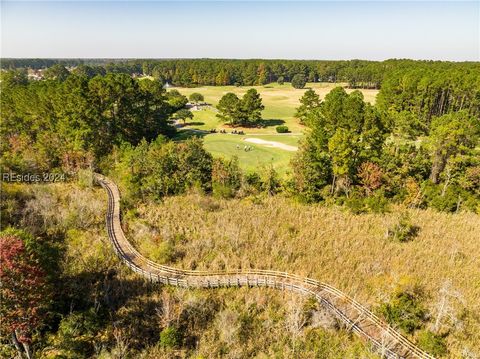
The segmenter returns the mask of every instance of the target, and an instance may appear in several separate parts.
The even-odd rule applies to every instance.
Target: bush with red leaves
[[[48,293],[45,273],[39,265],[34,254],[27,249],[22,239],[17,236],[8,234],[0,234],[0,294],[1,298],[0,303],[0,330],[2,335],[13,335],[21,344],[30,344],[33,331],[41,324],[43,311],[48,303]]]

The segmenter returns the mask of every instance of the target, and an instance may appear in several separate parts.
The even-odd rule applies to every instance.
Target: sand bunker
[[[244,141],[252,143],[269,147],[273,147],[282,149],[288,151],[297,151],[298,148],[295,146],[287,145],[279,142],[263,140],[258,138],[245,138]]]

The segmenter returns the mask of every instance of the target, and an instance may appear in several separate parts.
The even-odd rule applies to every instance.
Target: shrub
[[[445,341],[443,336],[439,335],[427,330],[423,330],[418,333],[417,338],[417,345],[421,348],[426,351],[430,354],[436,357],[441,357],[447,355],[447,350]]]
[[[349,198],[348,198],[343,202],[345,206],[351,213],[355,214],[359,214],[367,212],[363,199],[357,196],[353,196]]]
[[[267,194],[272,195],[276,194],[279,191],[281,184],[277,173],[273,166],[268,167],[270,168],[266,168],[262,176],[262,190],[266,192]]]
[[[389,204],[388,200],[384,195],[383,191],[379,190],[372,195],[368,197],[363,197],[357,192],[353,192],[349,198],[341,198],[339,202],[344,204],[346,208],[354,214],[369,213],[385,213],[388,209]]]
[[[3,358],[18,358],[18,354],[13,347],[13,346],[6,344],[0,344],[0,357]]]
[[[285,77],[282,76],[278,77],[277,82],[279,85],[283,85],[284,83],[284,78]]]
[[[199,198],[198,203],[198,207],[208,212],[215,212],[221,209],[220,205],[216,200],[209,196],[203,196]]]
[[[448,212],[452,212],[456,211],[459,206],[461,199],[460,195],[456,189],[452,186],[448,187],[444,192],[441,185],[436,185],[428,181],[424,188],[424,192],[426,200],[428,206],[436,209],[440,211]]]
[[[160,346],[168,348],[175,348],[179,346],[180,346],[182,339],[182,335],[180,331],[176,328],[172,326],[168,326],[162,330],[160,334],[160,338],[159,342]]]
[[[400,198],[402,198],[404,204],[409,207],[416,208],[420,208],[424,207],[424,199],[422,194],[422,190],[416,180],[412,177],[408,177],[405,181],[404,187],[403,191],[400,191]]]
[[[306,79],[304,75],[302,74],[296,74],[292,79],[292,86],[297,89],[301,89],[305,87],[306,83]]]
[[[213,191],[214,195],[225,198],[229,198],[234,197],[237,191],[241,187],[242,176],[237,157],[235,157],[230,160],[215,159],[213,163],[212,170],[212,183]]]
[[[450,212],[457,212],[463,209],[474,211],[478,210],[479,196],[470,190],[467,190],[454,183],[447,186],[443,184],[436,185],[429,181],[427,181],[423,187],[423,191],[425,198],[425,200],[429,207],[434,208],[439,211]]]
[[[174,245],[171,241],[163,241],[158,244],[158,246],[151,253],[150,257],[151,256],[153,260],[161,264],[163,264],[171,262],[175,259],[176,253]]]
[[[426,312],[419,302],[418,298],[419,296],[418,292],[410,290],[405,291],[397,291],[394,295],[390,302],[382,304],[379,309],[380,314],[382,315],[389,324],[397,326],[404,332],[408,334],[413,333],[416,329],[420,329],[423,325],[426,318]]]
[[[93,186],[93,174],[92,170],[88,169],[80,169],[77,174],[78,178],[78,183],[81,189],[82,188],[89,188]]]
[[[475,166],[467,168],[460,184],[461,184],[462,188],[463,188],[470,191],[474,193],[480,194],[480,165]]]
[[[372,196],[367,197],[364,199],[365,207],[367,208],[368,212],[375,213],[384,213],[388,211],[389,203],[388,199],[384,196],[384,192],[381,190],[375,192]]]
[[[258,190],[261,190],[261,187],[262,183],[261,178],[259,174],[255,172],[250,172],[252,173],[248,173],[244,176],[244,180],[246,184]]]
[[[412,224],[410,216],[406,213],[402,213],[399,218],[397,223],[387,230],[387,237],[400,242],[406,242],[411,240],[416,237],[418,233],[420,228],[417,226]]]
[[[374,191],[379,188],[382,184],[382,175],[383,177],[382,169],[376,164],[369,161],[362,163],[360,167],[358,172],[358,176],[366,194],[369,195]]]
[[[240,198],[251,196],[255,196],[262,192],[263,188],[262,189],[263,184],[262,179],[258,173],[254,172],[243,174],[242,179],[242,184],[240,188],[236,193],[237,197],[242,197]],[[254,198],[249,198],[252,199]]]
[[[95,346],[99,341],[98,334],[102,326],[102,321],[98,313],[96,313],[92,308],[84,312],[74,312],[63,318],[60,323],[57,333],[50,338],[51,344],[57,348],[61,349],[65,356],[71,358],[89,357],[94,354]]]
[[[279,133],[286,133],[290,132],[288,127],[284,125],[281,125],[276,127],[276,132]]]
[[[189,96],[189,100],[194,103],[198,103],[204,101],[204,96],[202,94],[195,92]]]
[[[226,198],[226,199],[235,197],[236,191],[235,189],[228,185],[226,185],[218,183],[214,183],[213,186],[213,194],[215,197],[222,198]]]

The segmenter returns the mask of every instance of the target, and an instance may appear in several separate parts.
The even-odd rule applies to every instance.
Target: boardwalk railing
[[[96,181],[108,192],[108,205],[106,217],[106,224],[109,238],[118,257],[132,270],[152,282],[159,282],[164,284],[186,288],[196,288],[247,287],[268,287],[283,290],[287,290],[314,297],[350,330],[362,338],[370,342],[377,352],[385,358],[411,358],[434,359],[434,357],[425,352],[390,326],[368,309],[352,298],[332,286],[313,279],[283,272],[268,270],[259,270],[255,269],[243,270],[208,271],[184,270],[158,264],[148,259],[139,253],[127,239],[121,226],[120,215],[120,193],[115,183],[102,175],[95,174]]]

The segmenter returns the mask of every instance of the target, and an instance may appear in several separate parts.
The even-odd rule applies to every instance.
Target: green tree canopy
[[[193,119],[193,114],[190,110],[186,109],[179,109],[174,115],[175,118],[178,119],[182,120],[185,125],[187,119]]]
[[[429,138],[429,146],[431,150],[432,160],[432,167],[430,177],[433,183],[438,183],[440,175],[444,170],[449,158],[458,154],[465,153],[479,145],[480,123],[475,117],[469,115],[468,111],[462,111],[460,112],[447,114],[432,120],[431,131]]]
[[[297,89],[302,89],[305,87],[306,83],[306,79],[304,75],[302,74],[296,74],[292,79],[292,81],[291,82],[293,87]]]
[[[220,118],[223,121],[232,125],[238,123],[240,116],[240,100],[235,93],[226,93],[220,100],[217,106],[219,112],[216,116]]]
[[[242,125],[251,125],[257,122],[262,119],[261,113],[264,108],[260,95],[257,90],[252,88],[248,90],[241,100],[241,111],[243,114],[242,118],[243,122]]]
[[[300,121],[300,123],[305,124],[308,116],[314,109],[320,107],[321,101],[319,95],[312,89],[308,89],[304,94],[300,100],[301,105],[296,109],[295,117],[297,117]]]
[[[82,75],[71,74],[63,81],[2,81],[2,95],[0,100],[2,108],[2,120],[0,131],[2,138],[2,165],[7,169],[19,172],[30,171],[45,171],[55,168],[71,169],[91,165],[94,160],[102,158],[117,144],[124,142],[136,144],[143,138],[150,142],[160,134],[171,136],[175,131],[168,119],[177,109],[168,102],[168,98],[159,81],[143,80],[139,81],[126,74],[115,74],[111,73],[104,76],[96,76],[92,78]],[[175,106],[184,105],[184,96]]]
[[[212,156],[204,149],[202,140],[195,137],[179,144],[160,136],[155,140],[149,143],[143,139],[136,147],[128,145],[121,148],[121,158],[116,168],[128,181],[131,193],[142,198],[149,198],[158,199],[164,196],[183,193],[189,188],[197,185],[205,191],[211,190],[212,162]]]
[[[248,90],[244,96],[240,99],[233,93],[227,93],[221,98],[216,108],[220,111],[217,115],[221,120],[235,126],[239,125],[244,126],[251,126],[261,120],[261,113],[264,108],[261,97],[257,91],[253,88]]]
[[[204,96],[200,93],[195,92],[191,94],[190,94],[189,98],[190,102],[196,103],[203,102],[204,100]]]
[[[57,64],[45,70],[44,75],[45,79],[51,79],[55,80],[62,81],[66,80],[70,74],[70,73],[64,66],[60,64]]]
[[[343,88],[339,87],[331,91],[320,106],[309,111],[306,115],[311,129],[293,163],[296,181],[299,189],[310,199],[319,198],[321,189],[329,183],[333,184],[333,191],[347,191],[351,184],[358,182],[357,175],[360,165],[367,160],[373,162],[378,161],[381,156],[381,152],[386,130],[382,120],[375,108],[364,102],[362,94],[357,91],[347,94]]]
[[[168,91],[166,97],[167,95],[167,101],[173,109],[175,111],[180,110],[178,109],[184,108],[188,101],[187,97],[181,94],[178,90],[174,89],[173,89],[169,91]]]

